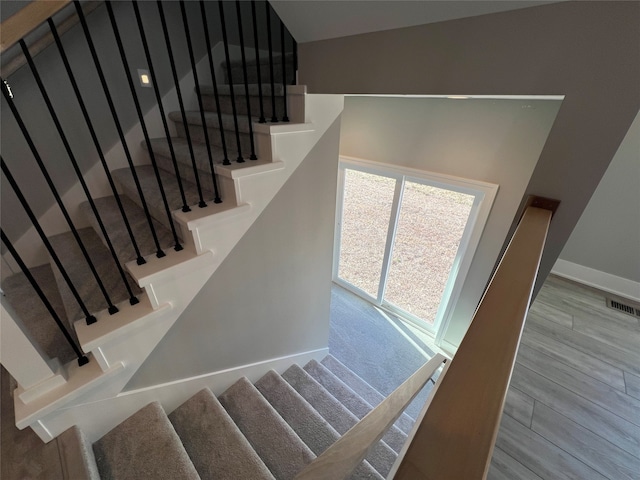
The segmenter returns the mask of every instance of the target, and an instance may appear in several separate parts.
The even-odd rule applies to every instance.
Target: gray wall
[[[566,96],[525,193],[560,199],[562,203],[553,221],[537,284],[538,288],[551,269],[640,107],[640,30],[638,26],[640,2],[567,2],[433,24],[301,44],[299,79],[313,93],[488,94],[562,94]]]
[[[561,259],[640,283],[640,113],[632,125],[569,239],[560,256]]]
[[[338,148],[340,123],[336,120],[195,298],[128,384],[127,389],[138,388],[278,357],[328,347],[330,295]]]
[[[453,312],[445,340],[457,345],[462,338],[483,291],[487,279],[499,254],[502,241],[509,230],[512,218],[537,162],[561,103],[549,100],[522,100],[470,99],[466,100],[368,97],[345,97],[340,148],[340,154],[498,184],[499,190],[458,302]]]
[[[431,0],[427,1],[405,0],[377,0],[373,1],[353,0],[326,0],[313,2],[306,0],[271,0],[270,2],[301,43],[364,33],[387,30],[443,21],[529,7],[552,2],[533,0]]]

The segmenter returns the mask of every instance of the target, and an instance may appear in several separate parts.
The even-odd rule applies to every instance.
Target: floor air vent
[[[626,300],[622,301],[607,297],[607,307],[614,309],[632,316],[639,317],[640,319],[640,305],[625,299]]]

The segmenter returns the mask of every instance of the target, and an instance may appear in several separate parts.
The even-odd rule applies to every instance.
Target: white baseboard
[[[552,269],[551,273],[598,289],[609,293],[640,302],[640,283],[587,267],[564,260],[558,259]]]
[[[312,359],[320,360],[328,354],[328,347],[316,350],[284,356],[192,377],[154,386],[123,392],[117,396],[103,400],[74,406],[48,418],[41,423],[56,435],[70,424],[79,426],[89,441],[93,443],[115,426],[149,403],[155,401],[159,401],[168,414],[201,389],[209,388],[217,397],[242,376],[246,377],[253,383],[270,370],[282,373],[292,364],[303,365]]]

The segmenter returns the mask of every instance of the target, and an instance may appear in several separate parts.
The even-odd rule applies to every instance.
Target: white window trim
[[[381,277],[377,299],[360,289],[338,278],[338,272],[340,253],[341,224],[343,211],[344,173],[346,168],[384,176],[398,180],[412,181],[471,195],[475,197],[448,280],[443,293],[441,303],[437,312],[433,327],[429,327],[423,322],[419,322],[418,318],[404,312],[401,315],[411,321],[435,337],[435,344],[440,346],[444,335],[451,322],[454,308],[460,296],[463,286],[499,188],[496,184],[417,169],[399,166],[346,156],[340,156],[337,187],[336,217],[334,237],[333,281],[375,304],[396,314],[400,314],[392,305],[382,301],[388,269],[392,253],[391,242],[387,241],[385,248]],[[404,182],[397,182],[392,207],[388,236],[395,236],[399,211],[397,207],[401,202]]]

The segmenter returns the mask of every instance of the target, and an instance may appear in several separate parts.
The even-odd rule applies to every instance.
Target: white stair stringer
[[[224,221],[212,222],[204,218],[194,218],[192,213],[177,212],[175,216],[182,228],[192,232],[197,253],[211,250],[215,252],[216,267],[223,261],[235,245],[258,217],[323,135],[327,129],[340,114],[343,108],[343,95],[307,95],[305,105],[305,122],[301,124],[254,124],[254,130],[257,134],[266,133],[270,134],[270,152],[264,152],[265,144],[259,145],[259,152],[262,157],[272,158],[272,162],[247,168],[238,168],[218,166],[216,172],[233,179],[239,206],[247,204],[252,208],[245,215],[229,217]]]
[[[124,302],[120,312],[111,317],[104,311],[97,315],[99,322],[89,327],[82,321],[76,322],[75,327],[83,350],[96,360],[105,378],[80,394],[57,398],[55,391],[37,405],[42,407],[25,413],[16,405],[16,422],[19,428],[32,427],[44,442],[49,441],[74,424],[96,435],[104,433],[139,408],[135,401],[127,403],[128,396],[121,391],[196,295],[332,124],[343,111],[343,95],[300,95],[304,100],[304,124],[255,124],[256,136],[266,138],[258,147],[262,159],[273,159],[243,168],[216,166],[218,173],[233,179],[238,207],[207,214],[204,209],[185,213],[177,211],[173,214],[183,232],[186,248],[179,252],[167,249],[165,258],[158,259],[150,255],[148,263],[139,267],[134,261],[127,264],[128,271],[145,291],[140,304],[133,307]],[[267,361],[262,366],[249,368],[265,373],[274,366]],[[241,367],[237,371],[238,378],[244,374]]]

